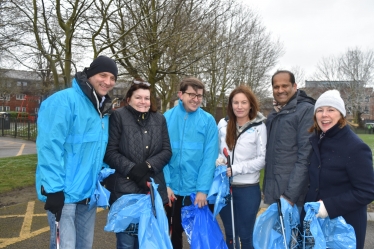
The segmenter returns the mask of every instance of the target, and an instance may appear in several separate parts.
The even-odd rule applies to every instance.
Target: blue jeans
[[[60,249],[73,249],[77,248],[82,249],[90,249],[92,248],[94,232],[96,213],[96,208],[89,209],[89,205],[79,204],[64,204],[61,217],[59,224],[60,230]],[[50,237],[50,249],[55,249],[56,245],[55,243],[56,239],[55,234],[56,234],[55,227],[55,215],[48,211],[47,212],[48,220],[50,227],[51,236]]]
[[[253,241],[252,239],[254,226],[261,200],[261,196],[259,184],[254,186],[242,187],[232,187],[233,197],[234,216],[235,226],[236,248],[247,249],[253,249]],[[232,226],[231,211],[231,205],[229,202],[220,212],[220,216],[222,220],[225,229],[226,239],[226,243],[229,249],[233,249],[233,242],[232,244],[233,236]],[[240,245],[239,242],[239,237],[240,239]]]
[[[117,249],[139,249],[138,238],[138,236],[130,235],[124,232],[119,232],[121,233],[116,233],[117,243]]]

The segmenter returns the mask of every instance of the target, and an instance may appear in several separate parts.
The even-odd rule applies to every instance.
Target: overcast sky
[[[267,0],[241,0],[246,4],[250,6],[261,18],[263,23],[272,34],[275,39],[279,38],[284,46],[285,53],[280,59],[277,68],[290,69],[295,66],[299,66],[304,71],[306,80],[314,73],[317,63],[324,57],[339,55],[343,53],[349,48],[359,47],[363,50],[374,49],[374,0]]]

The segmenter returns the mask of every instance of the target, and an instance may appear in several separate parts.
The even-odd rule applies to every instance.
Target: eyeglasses
[[[134,80],[133,83],[134,84],[143,84],[147,86],[151,86],[152,85],[148,82]]]
[[[195,99],[193,98],[197,97],[197,99],[201,100],[203,97],[203,95],[199,94],[184,92],[182,92],[188,94],[191,99]]]

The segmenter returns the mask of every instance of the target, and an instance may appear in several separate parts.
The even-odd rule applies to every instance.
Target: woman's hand
[[[227,170],[227,176],[230,177],[231,177],[232,174],[231,167],[228,167]]]

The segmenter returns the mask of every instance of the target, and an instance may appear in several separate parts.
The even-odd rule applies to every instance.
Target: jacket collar
[[[100,103],[101,97],[98,96],[92,85],[88,82],[86,74],[83,72],[77,72],[73,81],[73,85],[76,89],[80,89],[83,94],[91,101],[94,107],[98,112],[100,116],[102,116],[107,113],[110,114],[112,110],[112,106],[111,99],[108,94],[105,97],[105,99],[100,108]]]

